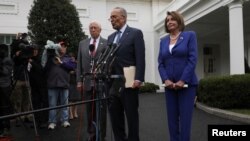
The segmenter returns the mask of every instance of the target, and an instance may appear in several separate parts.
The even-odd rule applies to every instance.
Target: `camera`
[[[19,48],[21,52],[20,53],[20,58],[23,59],[28,59],[32,57],[33,56],[33,52],[35,48],[34,45],[29,45],[28,43],[28,45],[21,43],[20,45],[19,43]]]
[[[43,67],[45,67],[48,61],[49,62],[54,62],[56,58],[59,54],[59,52],[58,52],[61,47],[61,45],[60,44],[56,44],[52,41],[51,40],[47,40],[47,44],[45,46],[42,56],[42,61],[41,63]]]
[[[17,39],[14,39],[11,45],[10,44],[12,51],[12,58],[15,54],[16,56],[16,52],[20,51],[19,57],[21,60],[26,62],[26,60],[27,60],[33,56],[34,45],[30,45],[29,40],[28,42],[28,37],[27,33],[20,33],[19,35],[18,33]]]
[[[57,56],[56,51],[55,49],[47,49],[47,54],[48,58],[52,58]]]

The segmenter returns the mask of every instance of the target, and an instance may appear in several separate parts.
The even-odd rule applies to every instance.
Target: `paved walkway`
[[[141,141],[169,141],[169,136],[167,127],[168,127],[166,120],[166,114],[165,99],[164,94],[158,94],[140,94],[140,106],[139,110],[140,114],[140,135]],[[51,131],[47,129],[38,129],[39,137],[40,138],[36,138],[35,133],[33,128],[21,126],[22,127],[15,127],[13,124],[11,130],[14,137],[15,141],[83,141],[83,134],[85,125],[82,124],[80,118],[69,121],[71,122],[71,127],[65,128],[58,126],[55,130]],[[205,112],[204,105],[198,104],[194,111],[192,128],[192,132],[191,141],[207,141],[207,125],[212,124],[247,124],[241,121],[238,121],[222,118],[216,115]],[[109,120],[108,119],[107,141],[113,141],[111,129]],[[200,108],[202,109],[203,105],[203,110],[198,109]]]

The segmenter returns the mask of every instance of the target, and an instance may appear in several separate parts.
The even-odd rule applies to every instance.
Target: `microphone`
[[[119,47],[119,45],[115,44],[114,43],[113,48],[111,55],[112,56],[115,54]]]
[[[95,62],[94,61],[94,53],[95,45],[94,44],[90,44],[89,46],[89,50],[91,53],[90,52],[91,57],[91,61],[90,66],[91,64],[91,68],[90,72],[92,73],[93,71]]]
[[[117,48],[117,44],[113,44],[110,48],[110,50],[107,55],[104,61],[105,64],[111,56],[112,58],[114,51],[118,50],[115,48]]]
[[[109,43],[104,53],[103,52],[103,57],[105,57],[108,53],[108,51],[109,53],[112,48],[113,43]]]
[[[112,47],[112,43],[109,43],[107,47],[102,49],[101,53],[97,60],[96,66],[98,66],[96,68],[97,70],[101,68],[102,67],[105,60],[104,60],[109,53]]]
[[[97,63],[97,65],[101,62],[105,52],[105,51],[108,49],[104,48],[100,51],[100,55],[98,57],[96,65]]]
[[[89,50],[91,53],[92,56],[93,54],[94,49],[95,51],[95,45],[94,44],[90,44],[89,46]]]
[[[98,57],[98,58],[96,62],[96,69],[95,67],[96,71],[100,69],[99,68],[103,59],[105,54],[104,54],[107,49],[105,48],[104,47],[101,51],[99,56]]]
[[[112,45],[114,44],[110,43],[109,43],[107,47],[106,49],[105,47],[105,50],[103,54],[100,59],[100,62],[98,63],[102,63],[106,60],[105,59],[111,50],[112,49]]]

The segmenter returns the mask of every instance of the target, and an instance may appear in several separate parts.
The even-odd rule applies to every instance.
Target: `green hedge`
[[[198,91],[198,100],[203,103],[210,106],[220,108],[226,109],[233,108],[250,108],[250,74],[245,74],[243,75],[233,75],[227,76],[213,77],[201,79],[199,84]]]
[[[140,93],[155,93],[157,89],[158,91],[159,87],[159,86],[153,83],[147,82],[145,82],[143,86],[140,87],[139,92]]]

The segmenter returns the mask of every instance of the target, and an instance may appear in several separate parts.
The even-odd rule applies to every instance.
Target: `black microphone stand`
[[[110,44],[106,49],[105,51],[101,52],[101,53],[96,62],[97,63],[93,62],[91,67],[92,67],[90,75],[92,75],[95,82],[94,88],[96,93],[96,99],[106,99],[109,90],[108,89],[108,83],[112,77],[111,75],[110,68],[115,58],[115,54],[119,48],[119,45],[115,44]],[[96,141],[103,141],[103,138],[102,140],[101,135],[105,134],[105,131],[101,130],[103,125],[101,120],[103,117],[104,116],[106,117],[107,106],[106,108],[107,103],[106,100],[101,101],[97,100],[99,101],[96,101]]]
[[[91,65],[90,72],[90,73],[94,73],[94,67],[95,65],[94,56],[92,52],[91,53],[90,57],[91,55],[90,67]]]
[[[95,109],[96,121],[92,123],[94,126],[96,130],[96,141],[103,141],[103,140],[101,137],[101,135],[105,134],[103,132],[105,131],[101,130],[103,125],[102,124],[101,120],[104,115],[106,118],[106,101],[98,101],[101,99],[106,98],[106,87],[104,81],[105,78],[102,73],[98,73],[96,68],[98,63],[100,63],[100,60],[102,60],[104,53],[105,55],[108,51],[109,50],[102,51],[96,62],[95,63],[94,53],[92,49],[92,47],[91,45],[89,49],[90,51],[90,55],[91,59],[90,64],[90,73],[86,73],[83,75],[88,76],[92,77],[91,78],[91,84],[93,87],[93,98],[97,99],[95,102]]]

